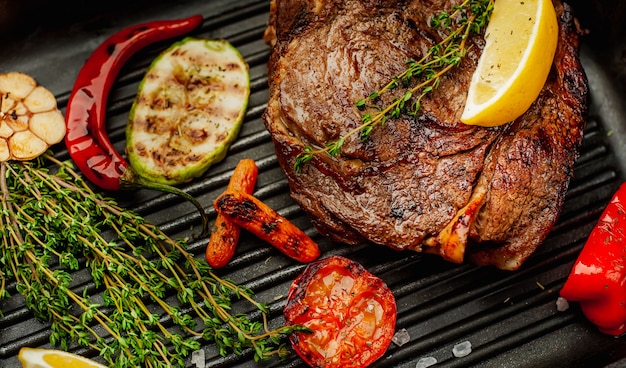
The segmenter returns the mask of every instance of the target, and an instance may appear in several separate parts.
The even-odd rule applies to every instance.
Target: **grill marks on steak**
[[[467,126],[459,122],[469,82],[483,45],[482,36],[471,39],[473,46],[461,65],[442,79],[439,89],[425,97],[418,118],[406,116],[375,128],[369,140],[361,142],[357,134],[346,141],[340,157],[317,155],[297,174],[293,169],[294,160],[306,145],[321,146],[333,141],[360,125],[361,113],[354,107],[354,102],[378,89],[404,70],[406,59],[419,59],[441,36],[426,25],[432,14],[451,8],[454,1],[333,1],[273,0],[266,39],[272,48],[268,70],[271,99],[263,118],[274,141],[279,162],[289,181],[292,196],[311,217],[316,229],[335,240],[351,244],[368,241],[398,249],[411,249],[439,254],[455,263],[470,259],[477,264],[492,264],[505,269],[517,269],[544,239],[558,217],[582,136],[587,92],[586,80],[577,56],[578,40],[570,8],[555,2],[560,19],[560,38],[552,72],[540,96],[525,115],[510,124],[495,128]],[[389,103],[393,95],[383,95],[384,103]]]
[[[587,82],[578,57],[578,36],[570,7],[558,5],[557,10],[560,23],[559,41],[552,71],[547,82],[538,99],[522,117],[509,126],[510,133],[502,136],[490,152],[488,159],[493,162],[484,175],[484,180],[489,182],[489,195],[481,210],[481,221],[473,228],[474,238],[501,244],[492,250],[472,246],[471,257],[478,264],[502,264],[511,263],[511,268],[526,259],[547,235],[560,213],[583,135],[584,119],[587,109]]]

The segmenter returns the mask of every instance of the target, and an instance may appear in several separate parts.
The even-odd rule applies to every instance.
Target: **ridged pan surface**
[[[544,243],[519,271],[512,272],[447,263],[437,258],[409,252],[401,253],[370,245],[350,247],[332,244],[315,232],[306,216],[290,198],[286,179],[278,166],[270,136],[265,130],[261,117],[268,99],[266,72],[269,50],[262,37],[269,14],[269,1],[262,0],[142,1],[132,3],[117,1],[88,6],[79,1],[61,1],[46,7],[39,2],[40,13],[18,32],[0,39],[0,72],[19,71],[30,74],[54,93],[63,109],[78,71],[93,49],[109,35],[126,26],[150,20],[180,18],[198,13],[206,17],[203,26],[192,34],[201,37],[226,39],[236,46],[249,64],[252,88],[247,114],[239,136],[222,162],[214,166],[201,178],[181,187],[202,202],[213,219],[212,202],[225,188],[232,170],[241,158],[253,158],[260,169],[255,195],[310,234],[320,245],[324,255],[341,254],[358,261],[388,284],[397,298],[397,329],[406,329],[411,341],[401,346],[392,344],[384,357],[375,363],[375,367],[414,367],[421,357],[433,356],[438,360],[437,367],[578,367],[623,366],[626,358],[626,340],[601,335],[583,316],[575,303],[566,312],[558,312],[555,304],[559,291],[588,235],[611,196],[621,182],[626,164],[626,121],[623,109],[626,67],[617,55],[624,47],[623,29],[610,26],[611,22],[619,22],[625,7],[617,1],[593,2],[573,1],[572,6],[590,35],[583,37],[582,58],[590,80],[591,107],[581,153],[560,219]],[[244,232],[233,261],[218,273],[254,289],[257,300],[270,304],[273,325],[282,324],[282,310],[290,283],[304,269],[267,245]],[[110,193],[124,206],[138,212],[175,238],[190,236],[190,227],[199,226],[199,217],[192,206],[171,195],[142,190],[134,193]],[[49,327],[35,320],[18,294],[0,304],[4,316],[0,320],[0,367],[20,367],[16,354],[22,346],[48,347]],[[115,84],[109,102],[107,123],[110,137],[120,152],[124,149],[124,130],[128,113],[144,71],[154,57],[170,43],[163,42],[143,50],[128,62]],[[255,363],[249,351],[242,356],[219,357],[213,345],[204,345],[207,367],[303,367],[304,363],[294,354],[287,362]],[[453,345],[465,341],[472,343],[472,353],[462,358],[455,358],[452,352]],[[198,257],[204,257],[206,239],[190,241],[190,250]],[[74,276],[82,291],[88,281],[87,275],[79,272]],[[69,159],[65,147],[61,145],[54,151],[59,159]],[[603,23],[595,19],[604,12],[617,15]],[[10,292],[16,295],[14,283]]]

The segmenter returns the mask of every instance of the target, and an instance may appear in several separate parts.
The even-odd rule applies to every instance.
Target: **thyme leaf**
[[[451,70],[459,65],[468,52],[467,40],[471,35],[480,34],[486,27],[489,21],[495,0],[465,0],[460,4],[454,5],[449,12],[443,11],[435,15],[430,19],[429,24],[432,28],[442,31],[446,36],[438,43],[430,48],[426,54],[419,60],[406,60],[406,68],[401,74],[394,76],[390,82],[377,91],[371,92],[368,96],[357,101],[354,107],[363,112],[361,116],[361,125],[349,131],[335,142],[327,143],[324,148],[314,149],[308,145],[295,159],[294,168],[295,172],[301,172],[303,165],[311,160],[314,155],[325,153],[335,156],[341,154],[341,147],[348,137],[358,133],[362,141],[367,141],[376,125],[384,126],[387,119],[397,119],[404,114],[416,117],[422,106],[422,98],[438,88],[442,77]],[[379,106],[380,96],[395,90],[399,87],[408,88],[402,95],[394,98],[388,106]]]
[[[94,350],[107,365],[114,367],[185,367],[184,358],[199,347],[202,340],[215,343],[220,354],[242,354],[246,348],[253,352],[255,360],[266,360],[275,355],[284,356],[288,354],[284,337],[293,332],[307,330],[298,326],[268,327],[268,307],[254,300],[252,291],[229,280],[218,277],[204,260],[195,257],[188,252],[185,240],[174,240],[134,212],[121,208],[114,200],[94,193],[76,172],[70,162],[61,162],[47,154],[33,162],[0,162],[0,236],[3,245],[0,249],[0,300],[9,297],[6,281],[13,281],[17,292],[23,296],[27,307],[37,319],[50,323],[50,343],[66,350],[73,344]],[[257,309],[256,318],[231,312],[235,297]],[[72,271],[84,268],[91,276],[92,283],[82,289],[73,283]],[[50,171],[51,164],[59,168],[54,174]]]

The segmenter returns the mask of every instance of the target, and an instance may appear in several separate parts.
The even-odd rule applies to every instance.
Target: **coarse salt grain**
[[[437,359],[433,357],[422,357],[424,358],[420,358],[417,363],[415,368],[426,368],[434,365],[437,364]]]
[[[191,363],[195,365],[196,368],[201,368],[205,367],[205,353],[203,349],[201,349],[192,352],[191,361]]]
[[[396,332],[392,338],[392,343],[393,341],[396,345],[401,346],[409,342],[410,340],[410,336],[408,332],[404,327]]]
[[[470,354],[472,351],[471,343],[468,341],[464,341],[453,346],[453,347],[452,351],[454,356],[458,358],[464,357]]]
[[[564,298],[559,296],[556,301],[556,303],[557,311],[561,312],[565,311],[569,308],[569,304],[567,300]]]

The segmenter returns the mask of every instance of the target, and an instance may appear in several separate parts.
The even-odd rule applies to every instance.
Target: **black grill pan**
[[[307,232],[319,243],[325,255],[340,254],[356,260],[388,283],[397,298],[398,308],[397,329],[407,329],[411,340],[403,346],[391,345],[385,356],[375,363],[375,367],[415,367],[420,357],[433,356],[439,361],[436,367],[626,367],[626,338],[617,339],[600,334],[582,315],[575,303],[566,312],[557,312],[555,302],[567,275],[586,238],[612,194],[623,180],[626,167],[626,116],[623,105],[626,82],[626,36],[621,18],[626,12],[619,0],[571,0],[575,13],[589,33],[583,38],[582,57],[590,82],[592,103],[582,149],[561,218],[541,248],[516,272],[449,264],[437,258],[408,252],[402,253],[369,245],[349,247],[332,244],[317,234],[306,216],[290,198],[286,179],[278,166],[269,134],[265,131],[261,118],[268,99],[266,65],[270,51],[262,39],[269,12],[269,0],[114,1],[97,3],[61,0],[51,3],[38,0],[19,15],[21,21],[2,28],[0,43],[0,72],[19,71],[30,74],[55,94],[63,108],[80,67],[96,46],[109,35],[128,25],[156,19],[178,18],[200,13],[206,19],[194,36],[227,39],[239,49],[250,65],[252,88],[248,112],[240,134],[225,160],[211,168],[205,176],[182,187],[205,205],[210,215],[215,216],[211,203],[224,189],[237,162],[246,156],[255,159],[260,169],[256,195]],[[258,300],[270,304],[273,325],[282,324],[282,310],[290,283],[302,270],[303,266],[292,262],[266,244],[244,233],[234,261],[220,273],[252,288]],[[111,193],[121,204],[140,213],[175,238],[188,236],[201,221],[194,208],[171,195],[142,190],[131,193]],[[0,321],[0,367],[19,367],[17,353],[22,346],[48,347],[49,326],[35,320],[18,295],[0,303],[4,316]],[[126,119],[138,85],[148,64],[170,42],[164,42],[147,48],[131,59],[122,71],[111,94],[107,122],[110,135],[119,151],[123,151]],[[286,362],[255,363],[250,355],[220,357],[210,344],[204,348],[207,367],[304,367],[295,355]],[[462,359],[453,357],[452,347],[463,340],[472,343],[472,353]],[[199,257],[204,257],[205,239],[190,242],[190,250]],[[77,272],[74,278],[79,288],[90,286],[87,273]],[[61,146],[55,148],[58,159],[68,159],[67,151]],[[90,356],[94,353],[73,347],[74,352]],[[8,285],[14,295],[15,285]]]

